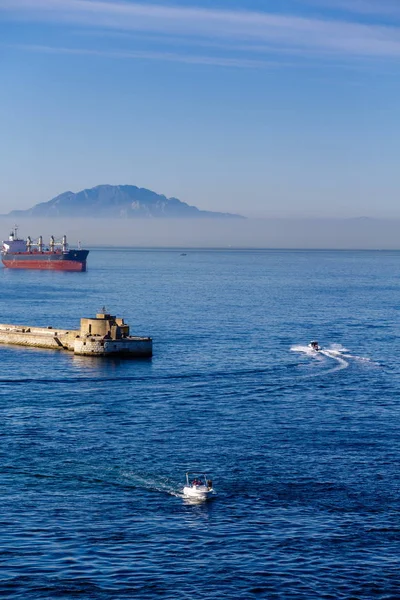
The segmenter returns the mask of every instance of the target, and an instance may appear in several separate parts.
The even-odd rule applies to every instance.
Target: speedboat
[[[318,343],[318,341],[311,341],[309,345],[308,344],[309,348],[310,348],[315,351],[320,351],[321,349],[321,348]]]
[[[186,472],[186,484],[183,489],[183,493],[186,497],[195,499],[200,500],[207,500],[215,493],[213,489],[212,481],[208,479],[206,473]]]

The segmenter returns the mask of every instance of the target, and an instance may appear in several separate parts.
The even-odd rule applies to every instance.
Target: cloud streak
[[[330,9],[350,13],[356,15],[372,15],[385,18],[386,17],[400,17],[400,5],[398,0],[304,0],[306,4],[324,9]]]
[[[168,35],[227,41],[237,44],[266,44],[278,48],[284,46],[297,52],[302,49],[316,53],[322,52],[351,57],[400,57],[400,27],[378,25],[339,20],[308,18],[301,16],[241,10],[223,10],[127,2],[99,0],[0,0],[0,18],[78,25],[85,27]],[[341,6],[353,6],[365,9],[372,4],[367,0],[337,0]]]
[[[52,54],[82,55],[115,59],[150,60],[173,62],[178,62],[186,64],[209,65],[236,68],[272,68],[276,66],[282,66],[282,63],[275,63],[271,61],[222,57],[183,55],[178,53],[166,52],[130,51],[109,51],[95,50],[80,48],[70,48],[41,45],[21,44],[8,44],[6,47],[24,51]]]

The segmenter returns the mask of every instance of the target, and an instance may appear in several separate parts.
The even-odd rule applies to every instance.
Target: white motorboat
[[[311,341],[308,347],[315,351],[320,351],[321,349],[321,348],[318,343],[318,341]]]
[[[183,489],[183,493],[186,497],[195,499],[200,500],[206,500],[210,498],[215,493],[213,489],[212,481],[208,479],[206,473],[186,472],[186,484]]]

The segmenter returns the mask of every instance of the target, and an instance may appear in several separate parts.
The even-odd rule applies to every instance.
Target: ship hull
[[[82,272],[86,271],[86,259],[88,254],[88,250],[71,250],[67,252],[45,252],[41,253],[37,252],[27,253],[29,252],[14,253],[7,253],[2,255],[2,260],[3,264],[6,268],[19,269],[49,270]]]

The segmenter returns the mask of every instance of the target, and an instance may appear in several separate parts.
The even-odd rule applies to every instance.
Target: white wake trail
[[[311,357],[317,360],[321,360],[320,353],[314,350],[309,346],[299,345],[295,345],[290,348],[291,351],[295,352],[299,352]]]
[[[336,362],[335,366],[326,370],[320,370],[316,373],[309,374],[305,376],[301,376],[300,379],[307,378],[322,377],[328,374],[336,372],[345,369],[349,367],[350,362],[356,362],[376,367],[379,367],[379,363],[376,363],[369,358],[359,356],[351,354],[348,349],[340,344],[331,344],[329,348],[316,351],[308,345],[309,346],[299,345],[295,345],[290,348],[291,351],[305,354],[309,357],[316,361],[326,362],[326,358],[327,358]]]
[[[349,363],[342,354],[343,350],[347,352],[347,349],[339,345],[334,345],[329,349],[316,351],[309,346],[296,345],[291,347],[291,351],[298,352],[305,354],[314,360],[323,361],[327,358],[336,362],[335,366],[329,369],[306,375],[301,377],[307,379],[318,377],[323,377],[329,374],[348,368]]]
[[[324,355],[338,362],[338,364],[334,367],[324,372],[324,374],[331,373],[342,370],[348,368],[349,363],[340,353],[340,351],[334,350],[320,350],[319,353]]]

